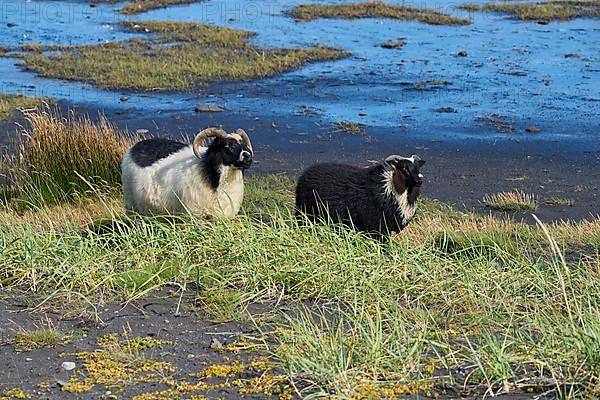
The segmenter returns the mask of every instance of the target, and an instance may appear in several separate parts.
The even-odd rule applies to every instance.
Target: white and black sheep
[[[238,213],[243,199],[244,190],[243,171],[251,166],[253,154],[252,143],[244,130],[238,129],[235,133],[227,134],[223,129],[209,128],[198,133],[192,145],[166,139],[157,138],[140,141],[126,151],[121,165],[122,173],[122,185],[126,210],[144,214],[165,214],[189,212],[202,216],[217,216],[233,217]],[[207,148],[203,146],[205,139],[214,138]]]
[[[391,155],[382,162],[368,168],[332,163],[315,164],[307,169],[299,178],[296,189],[296,212],[298,216],[305,214],[312,220],[325,219],[344,224],[377,237],[383,238],[394,232],[400,232],[414,216],[416,209],[416,202],[424,178],[419,169],[425,162],[416,155],[409,157]]]

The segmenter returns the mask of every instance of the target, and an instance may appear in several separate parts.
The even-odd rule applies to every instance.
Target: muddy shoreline
[[[600,198],[600,143],[594,140],[574,139],[565,144],[563,139],[552,140],[547,137],[537,140],[534,135],[517,134],[477,139],[432,139],[426,135],[438,128],[423,126],[424,138],[405,133],[402,128],[394,129],[367,126],[365,134],[353,135],[339,132],[328,122],[318,116],[304,115],[292,115],[276,117],[226,111],[222,112],[198,112],[165,113],[152,116],[136,110],[129,112],[126,108],[104,109],[61,102],[60,106],[64,111],[72,109],[95,118],[101,112],[120,127],[132,131],[147,130],[147,135],[179,138],[192,136],[200,128],[220,125],[229,130],[242,127],[251,135],[256,151],[256,161],[249,174],[286,174],[294,177],[313,162],[337,161],[360,166],[394,153],[406,155],[418,154],[428,162],[423,169],[426,179],[423,189],[424,196],[454,205],[460,209],[482,213],[491,213],[481,202],[484,195],[517,189],[536,194],[540,204],[536,214],[544,221],[591,219],[599,215],[598,202]],[[1,144],[6,148],[16,137],[17,123],[24,124],[21,117],[14,121],[0,123],[0,137],[5,138]],[[573,205],[559,206],[548,205],[544,202],[553,196],[571,200]],[[531,221],[528,213],[493,212],[498,215]]]

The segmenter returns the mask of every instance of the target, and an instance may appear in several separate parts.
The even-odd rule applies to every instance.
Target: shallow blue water
[[[318,44],[337,46],[352,52],[353,56],[344,60],[313,64],[277,77],[252,83],[220,85],[202,93],[126,93],[131,98],[124,104],[119,99],[124,92],[101,91],[87,85],[39,78],[15,65],[18,60],[0,58],[0,91],[13,93],[21,91],[104,107],[123,107],[140,109],[151,114],[157,112],[192,112],[197,103],[218,103],[230,111],[277,117],[304,113],[315,114],[326,123],[343,120],[359,122],[395,132],[435,137],[516,137],[597,139],[600,134],[600,20],[585,19],[541,25],[531,22],[521,22],[499,14],[468,13],[454,8],[457,3],[428,1],[415,4],[431,7],[460,16],[474,18],[471,25],[460,27],[434,26],[419,23],[387,20],[321,20],[298,23],[283,13],[294,3],[267,1],[226,0],[171,7],[138,15],[133,19],[150,20],[196,21],[257,31],[254,41],[261,46],[304,46]],[[9,45],[32,43],[55,44],[78,44],[123,39],[132,36],[121,31],[114,23],[125,18],[117,12],[119,5],[100,5],[92,9],[86,2],[41,1],[19,2],[0,0],[2,4],[0,44]],[[406,43],[400,50],[380,48],[382,42],[406,37]],[[425,86],[431,90],[415,90],[416,81],[446,80],[447,85]],[[527,126],[540,126],[543,132],[533,135],[523,132]],[[455,112],[439,113],[434,110],[450,106]],[[458,51],[467,51],[467,57],[457,57]],[[17,25],[7,29],[7,21]]]

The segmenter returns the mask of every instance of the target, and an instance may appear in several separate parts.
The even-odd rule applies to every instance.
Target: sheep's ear
[[[385,162],[393,168],[398,168],[400,167],[400,163],[402,159],[402,158],[396,155],[390,155],[392,156],[388,156],[385,160]]]
[[[410,157],[414,160],[414,162],[419,168],[425,164],[425,161],[421,159],[418,155],[414,154]]]

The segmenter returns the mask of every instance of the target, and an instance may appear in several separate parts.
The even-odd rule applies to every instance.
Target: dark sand
[[[107,117],[128,130],[147,129],[148,135],[178,138],[190,137],[201,128],[221,125],[229,131],[242,126],[249,133],[256,151],[255,162],[248,173],[255,174],[281,173],[296,177],[305,168],[315,162],[337,161],[365,167],[373,160],[380,160],[391,154],[411,155],[418,154],[427,161],[423,171],[426,180],[422,190],[424,196],[452,204],[460,209],[486,213],[491,212],[482,203],[483,195],[516,189],[535,194],[540,204],[536,214],[544,221],[592,219],[600,214],[600,143],[587,140],[568,142],[564,140],[536,139],[534,135],[514,135],[495,139],[479,138],[437,140],[404,136],[401,129],[394,132],[369,126],[365,135],[353,135],[332,132],[334,127],[310,116],[291,116],[278,120],[264,119],[260,116],[221,112],[185,113],[153,116],[129,113],[122,110],[104,110]],[[14,122],[0,122],[0,137],[4,138],[4,145],[14,140],[17,129]],[[546,199],[557,197],[573,200],[572,206],[553,206],[545,204]],[[529,213],[494,212],[498,215],[531,221]],[[78,112],[87,113],[93,117],[98,115],[98,109],[77,107]],[[23,124],[23,120],[17,117],[16,122]],[[64,109],[74,106],[63,104]]]

